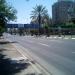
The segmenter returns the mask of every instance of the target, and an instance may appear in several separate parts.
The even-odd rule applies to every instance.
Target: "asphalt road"
[[[75,40],[71,39],[73,40],[69,39],[59,39],[55,40],[57,39],[43,38],[39,38],[27,36],[21,36],[23,37],[17,36],[9,36],[8,38],[14,41],[16,41],[21,45],[26,48],[33,58],[34,59],[47,69],[52,75],[75,75]]]

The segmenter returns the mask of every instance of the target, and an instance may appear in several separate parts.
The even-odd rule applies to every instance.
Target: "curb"
[[[24,58],[31,66],[32,64],[33,69],[37,72],[36,75],[53,75],[49,72],[48,71],[48,70],[44,68],[46,67],[44,67],[40,64],[38,63],[40,62],[38,62],[32,58],[28,52],[24,53],[26,52],[23,52],[23,50],[28,50],[26,49],[22,46],[18,45],[20,44],[14,43],[16,44],[12,44],[15,48]],[[7,39],[5,40],[7,40],[11,42],[13,42],[11,40]]]
[[[39,64],[36,60],[33,59],[29,54],[27,51],[24,56],[24,54],[22,54],[22,52],[20,52],[24,57],[27,57],[27,61],[29,61],[30,64],[31,64],[34,69],[37,71],[38,75],[52,75],[51,73],[47,71],[42,65]],[[16,45],[16,46],[15,46],[15,44],[13,44],[14,46],[16,47],[17,50],[20,51],[20,50],[24,50],[25,48],[21,46],[19,46],[19,44]],[[18,47],[20,47],[19,49]],[[18,46],[17,45],[18,45]],[[27,49],[26,49],[27,50]],[[26,55],[26,56],[25,55]]]

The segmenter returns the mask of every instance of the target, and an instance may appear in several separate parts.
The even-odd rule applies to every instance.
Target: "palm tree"
[[[42,22],[43,17],[48,14],[48,12],[46,8],[44,6],[40,5],[35,5],[37,6],[33,8],[33,10],[31,14],[31,19],[36,21],[39,25],[39,30]]]
[[[46,8],[44,6],[40,5],[36,5],[36,7],[34,7],[32,13],[31,14],[31,18],[37,20],[38,20],[38,24],[40,25],[43,17],[48,14],[48,12]]]

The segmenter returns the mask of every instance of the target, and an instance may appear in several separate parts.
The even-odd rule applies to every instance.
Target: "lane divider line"
[[[41,43],[38,44],[49,47],[49,45]]]

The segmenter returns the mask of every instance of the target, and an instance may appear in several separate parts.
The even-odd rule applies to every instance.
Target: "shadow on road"
[[[17,63],[19,62],[11,63],[15,61],[10,59],[12,58],[4,58],[7,56],[3,54],[3,51],[5,51],[5,49],[0,49],[0,75],[15,75],[15,74],[20,72],[22,70],[27,69],[30,64],[28,63]],[[0,44],[6,44],[10,42],[8,42],[0,42]]]

